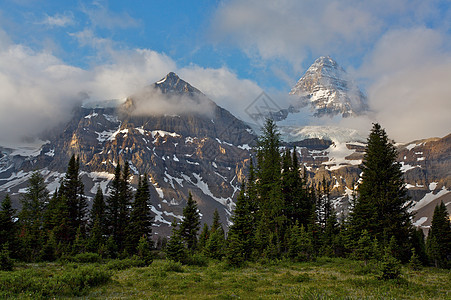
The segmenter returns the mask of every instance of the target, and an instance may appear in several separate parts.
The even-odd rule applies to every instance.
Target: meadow
[[[371,262],[366,265],[361,261],[337,258],[319,258],[312,262],[271,261],[264,263],[251,263],[239,268],[232,267],[221,261],[199,259],[191,266],[156,258],[151,265],[145,266],[138,260],[129,259],[123,260],[111,260],[85,263],[73,262],[22,264],[17,264],[13,272],[0,271],[0,298],[29,299],[68,298],[91,299],[451,299],[451,270],[428,268],[415,271],[406,266],[402,266],[402,277],[395,280],[377,280],[377,263]]]

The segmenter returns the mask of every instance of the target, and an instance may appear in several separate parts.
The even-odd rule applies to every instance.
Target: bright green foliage
[[[147,265],[150,265],[152,263],[153,259],[151,251],[151,245],[149,242],[148,238],[144,237],[146,236],[141,236],[137,246],[137,254],[140,259],[146,262]]]
[[[416,253],[415,248],[412,248],[412,254],[409,263],[409,267],[412,269],[417,271],[422,269],[422,264],[420,260],[418,255]]]
[[[407,191],[404,185],[403,174],[400,168],[400,164],[396,162],[397,154],[395,146],[390,142],[384,129],[378,124],[374,124],[368,139],[368,144],[361,167],[362,171],[362,181],[359,185],[358,192],[358,197],[351,215],[351,226],[350,228],[354,235],[359,233],[366,229],[372,238],[376,237],[380,241],[387,243],[389,237],[395,236],[399,249],[400,257],[407,261],[410,256],[411,214],[409,211],[411,204],[407,202]]]
[[[200,216],[198,210],[197,203],[193,200],[191,192],[189,195],[187,204],[183,210],[183,219],[180,225],[179,233],[181,237],[185,243],[188,250],[192,252],[196,249],[197,243],[197,234],[200,228]]]
[[[310,234],[306,231],[303,225],[299,226],[297,221],[291,228],[290,232],[290,236],[288,246],[288,255],[292,260],[297,261],[303,261],[312,260],[314,251]]]
[[[450,218],[445,205],[442,201],[440,204],[435,207],[430,230],[427,241],[427,252],[431,260],[436,267],[447,268],[451,268],[451,229]]]
[[[373,244],[367,230],[363,230],[357,244],[356,255],[357,258],[365,261],[365,264],[367,264],[368,260],[372,258],[373,256]]]
[[[166,246],[165,251],[167,259],[172,260],[178,262],[185,262],[187,258],[187,252],[180,234],[180,229],[177,229],[177,223],[175,219],[174,220],[171,225],[172,229],[172,233],[170,238]]]
[[[400,277],[401,273],[401,264],[392,254],[392,250],[389,246],[386,250],[384,255],[380,264],[379,270],[378,279],[385,280],[396,279]]]

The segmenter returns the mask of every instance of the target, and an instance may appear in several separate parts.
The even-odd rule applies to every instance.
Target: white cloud
[[[46,15],[46,17],[39,23],[46,25],[54,27],[64,27],[75,24],[73,13],[66,13],[64,14],[56,14],[53,16]]]
[[[19,44],[10,43],[7,35],[0,35],[0,87],[0,134],[2,141],[22,139],[24,137],[35,137],[44,130],[52,128],[62,122],[66,122],[71,115],[72,108],[84,101],[93,101],[113,99],[121,99],[134,94],[165,76],[169,71],[174,71],[220,105],[238,113],[243,110],[243,106],[253,99],[260,89],[256,84],[248,80],[241,80],[231,71],[226,68],[214,69],[206,69],[194,65],[179,69],[174,60],[164,54],[147,49],[119,50],[113,49],[114,45],[110,40],[104,40],[110,47],[107,54],[98,54],[108,56],[108,63],[101,64],[86,70],[67,64],[51,53],[44,51],[36,51]],[[167,113],[174,108],[161,106],[160,111]],[[179,109],[173,113],[181,113],[180,109],[184,107],[178,102]]]
[[[89,17],[90,21],[93,26],[101,28],[114,29],[118,28],[121,29],[131,28],[139,26],[139,21],[135,19],[125,12],[116,12],[109,10],[108,6],[102,4],[98,2],[93,2],[92,6],[82,6],[82,11]]]
[[[376,114],[375,119],[387,128],[388,134],[397,140],[406,142],[415,139],[437,136],[443,136],[450,133],[451,125],[451,86],[450,82],[451,74],[451,54],[449,40],[449,36],[433,30],[420,27],[412,29],[393,30],[384,35],[377,44],[374,50],[367,58],[360,71],[361,75],[367,77],[373,82],[368,89],[369,102],[371,108]]]

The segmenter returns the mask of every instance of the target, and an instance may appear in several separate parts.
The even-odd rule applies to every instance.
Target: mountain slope
[[[329,116],[341,115],[343,117],[355,116],[361,114],[367,109],[366,104],[366,98],[354,82],[349,77],[345,70],[338,65],[330,56],[324,56],[319,58],[311,65],[303,76],[299,80],[289,93],[296,96],[296,100],[292,103],[291,111],[295,112],[308,105],[314,112],[314,116],[321,117],[326,115]]]

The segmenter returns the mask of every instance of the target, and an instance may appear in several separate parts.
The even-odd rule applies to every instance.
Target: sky
[[[162,78],[170,71],[176,72],[180,77],[199,89],[215,102],[241,118],[246,119],[245,108],[264,91],[281,105],[292,87],[318,56],[330,55],[351,75],[367,95],[371,114],[365,117],[333,121],[335,125],[367,130],[373,122],[379,122],[396,141],[405,142],[423,138],[445,136],[451,132],[451,0],[339,0],[303,0],[159,1],[140,0],[130,1],[66,1],[0,0],[0,142],[36,136],[40,131],[51,128],[68,120],[73,107],[84,101],[111,99],[121,99]]]

